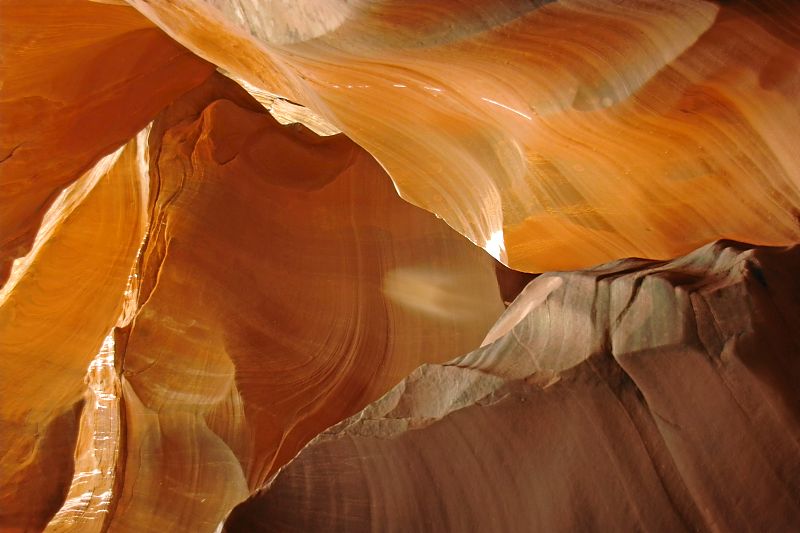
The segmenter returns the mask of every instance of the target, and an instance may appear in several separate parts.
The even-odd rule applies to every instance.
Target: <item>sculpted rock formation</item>
[[[259,494],[236,509],[226,523],[226,531],[750,531],[793,531],[800,528],[800,411],[796,387],[800,379],[800,334],[795,326],[800,320],[800,246],[784,249],[754,248],[722,241],[670,262],[621,261],[583,272],[546,274],[531,282],[495,326],[484,347],[450,363],[422,366],[376,403],[318,436]]]
[[[800,259],[795,244],[800,237],[800,12],[787,2],[672,0],[446,1],[345,0],[0,0],[0,531],[107,532],[318,530],[548,531],[553,530],[794,530],[798,525]]]
[[[3,0],[0,4],[0,43],[3,59],[0,70],[0,179],[0,287],[6,281],[13,260],[27,253],[44,214],[63,188],[76,180],[102,157],[126,142],[147,124],[161,108],[210,75],[214,67],[198,58],[167,37],[142,16],[125,6],[102,5],[84,0]]]
[[[31,494],[18,491],[26,476],[41,478],[56,502],[70,482],[68,469],[59,480],[32,473],[23,457],[47,444],[39,429],[79,400],[85,367],[114,323],[121,327],[112,336],[120,382],[104,394],[122,391],[124,406],[117,402],[92,415],[94,426],[105,425],[116,443],[105,454],[91,451],[89,461],[113,462],[99,474],[94,467],[75,475],[71,493],[99,495],[93,501],[71,500],[54,521],[71,525],[99,514],[102,527],[112,531],[213,531],[233,506],[245,498],[319,432],[376,399],[421,363],[446,360],[475,348],[503,308],[492,259],[433,216],[401,200],[380,165],[345,136],[319,137],[299,125],[282,126],[235,83],[217,75],[168,106],[141,137],[97,167],[71,190],[88,196],[75,209],[77,213],[137,216],[136,221],[91,220],[93,231],[122,231],[122,236],[91,233],[75,222],[79,243],[53,238],[53,258],[36,249],[33,265],[56,273],[66,289],[46,284],[31,266],[9,282],[4,335],[4,392],[21,401],[8,403],[5,435],[14,435],[3,450],[8,462],[6,524],[33,526],[25,513],[46,518],[48,510],[17,499]],[[83,258],[94,273],[116,308],[95,308],[96,330],[64,320],[46,321],[38,312],[23,309],[49,300],[53,314],[65,312],[54,302],[65,301],[84,308],[66,313],[70,320],[85,320],[89,303],[100,304],[93,277],[78,284],[62,274],[72,268],[57,263],[70,257],[57,246],[74,251],[90,247],[95,240],[126,251],[102,248]],[[104,197],[100,175],[117,184],[130,183],[130,201]],[[64,359],[57,376],[41,371],[40,364],[54,364],[50,351],[58,347]],[[70,338],[70,330],[94,335],[75,343],[75,354],[55,341]],[[71,431],[59,431],[61,450],[71,448],[77,430],[74,422]],[[95,430],[81,428],[80,444],[93,449]],[[72,219],[52,222],[63,234],[71,230]],[[150,225],[143,246],[138,250],[147,216]],[[51,453],[33,462],[46,469]],[[115,430],[123,407],[125,431]],[[114,515],[102,514],[113,496]],[[31,408],[41,405],[42,416],[32,419]],[[89,450],[78,448],[78,465]],[[130,309],[119,319],[126,298]],[[49,395],[39,393],[46,379]],[[114,283],[104,269],[114,269]],[[58,204],[50,212],[63,216]]]
[[[373,154],[387,170],[404,198],[441,216],[446,222],[510,267],[531,272],[585,267],[626,256],[670,258],[722,236],[764,244],[789,244],[800,238],[800,155],[794,144],[800,120],[800,12],[790,2],[774,1],[716,3],[703,0],[571,0],[559,2],[499,0],[463,1],[305,1],[292,8],[278,0],[130,0],[133,5],[185,46],[257,87],[284,95],[313,109]]]
[[[154,123],[150,136],[151,172],[155,202],[151,228],[138,271],[141,280],[138,311],[120,353],[129,440],[125,484],[110,531],[213,530],[233,506],[294,455],[315,434],[377,398],[422,362],[447,360],[476,346],[502,309],[491,259],[434,217],[400,200],[384,172],[368,154],[343,136],[318,137],[299,125],[281,126],[234,83],[218,76],[167,108]]]
[[[137,151],[144,148],[135,138],[125,147],[106,157],[64,192],[48,212],[32,250],[0,293],[0,441],[0,527],[23,526],[31,530],[40,529],[60,506],[70,482],[72,450],[77,436],[77,410],[85,389],[83,380],[89,363],[122,313],[129,276],[145,230],[147,193]]]

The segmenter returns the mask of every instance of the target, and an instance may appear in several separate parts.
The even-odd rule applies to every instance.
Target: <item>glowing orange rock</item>
[[[0,506],[0,529],[40,530],[63,501],[72,475],[72,455],[78,431],[77,417],[85,389],[84,378],[87,367],[122,313],[131,271],[146,226],[147,182],[136,150],[145,148],[135,138],[125,147],[106,157],[65,191],[49,210],[31,252],[16,267],[10,280],[0,292]]]
[[[620,2],[615,0],[436,2],[306,2],[298,9],[276,1],[230,3],[210,0],[131,0],[134,5],[184,45],[255,86],[282,94],[315,110],[373,154],[388,171],[404,198],[441,216],[450,225],[513,268],[532,272],[580,268],[623,257],[670,258],[721,236],[765,244],[788,244],[800,238],[800,155],[794,143],[800,121],[800,12],[783,2],[726,2],[722,6],[702,0]]]
[[[663,264],[634,259],[572,273],[529,274],[510,269],[489,257],[526,272],[580,268],[630,256],[669,259],[721,236],[770,245],[800,240],[800,154],[794,146],[800,117],[800,14],[782,1],[622,0],[517,1],[161,0],[74,0],[0,0],[0,433],[0,531],[148,532],[283,529],[428,530],[689,529],[798,529],[797,334],[797,252],[723,243]]]
[[[502,309],[492,259],[430,214],[399,199],[388,177],[371,157],[344,136],[319,137],[299,125],[281,126],[240,87],[219,75],[167,108],[154,123],[150,136],[153,216],[138,275],[141,281],[138,312],[128,331],[117,343],[127,426],[125,481],[108,525],[110,531],[213,531],[232,507],[249,495],[317,433],[374,400],[423,362],[446,360],[476,347]]]
[[[214,67],[198,58],[167,37],[146,19],[127,6],[103,5],[86,0],[1,0],[0,7],[2,62],[0,66],[0,224],[0,287],[6,281],[13,260],[27,253],[44,214],[63,188],[76,180],[101,158],[125,143],[147,124],[159,110],[172,100],[210,75]]]

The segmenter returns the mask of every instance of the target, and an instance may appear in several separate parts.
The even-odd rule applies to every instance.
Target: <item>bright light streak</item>
[[[505,252],[503,230],[501,229],[492,233],[489,239],[484,245],[484,249],[498,261],[502,261],[501,257]]]
[[[505,109],[523,117],[528,120],[532,120],[532,117],[517,110],[494,100],[488,98],[482,97],[481,99],[487,102]]]

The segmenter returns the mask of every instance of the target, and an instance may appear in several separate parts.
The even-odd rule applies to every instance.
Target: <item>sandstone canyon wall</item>
[[[389,172],[404,199],[439,214],[450,225],[512,268],[531,272],[580,268],[627,256],[670,258],[721,236],[764,244],[786,244],[798,239],[798,152],[789,131],[797,131],[800,64],[797,53],[800,15],[793,1],[710,2],[702,0],[591,0],[547,1],[479,0],[346,2],[338,0],[308,0],[291,10],[279,0],[131,0],[133,4],[179,42],[251,84],[277,92],[316,110],[376,157]]]
[[[516,1],[274,0],[0,0],[0,532],[365,531],[800,531],[800,114],[800,5],[793,1],[611,0]]]
[[[586,271],[544,275],[531,282],[504,314],[482,348],[445,364],[422,366],[368,409],[322,433],[262,492],[237,508],[227,522],[226,531],[585,531],[793,531],[800,525],[800,403],[796,394],[800,376],[800,334],[788,325],[800,320],[800,249],[754,249],[731,242],[718,242],[669,263],[627,260]]]

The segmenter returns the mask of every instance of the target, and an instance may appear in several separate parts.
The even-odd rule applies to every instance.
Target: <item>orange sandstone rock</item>
[[[101,158],[124,144],[148,123],[158,111],[181,94],[204,80],[213,70],[213,66],[195,56],[166,36],[146,19],[127,6],[103,5],[86,0],[1,0],[0,5],[0,47],[2,51],[0,94],[0,287],[6,281],[13,260],[28,253],[44,214],[65,186],[75,181]]]
[[[87,366],[122,313],[132,267],[145,232],[148,179],[141,165],[143,135],[101,160],[97,165],[64,191],[47,213],[32,250],[16,268],[12,277],[0,292],[0,480],[0,529],[39,531],[63,501],[70,483],[73,451],[78,431],[76,406],[83,399]]]
[[[301,447],[323,429],[364,407],[424,362],[443,361],[475,348],[503,308],[491,258],[434,217],[399,198],[387,176],[370,155],[342,135],[319,137],[300,125],[281,126],[242,89],[219,75],[170,106],[155,121],[150,135],[153,217],[138,272],[141,282],[137,314],[116,353],[121,366],[127,437],[123,487],[108,527],[110,531],[213,531],[232,508],[294,456]]]
[[[235,0],[0,0],[0,531],[209,531],[307,530],[798,530],[800,432],[797,249],[755,246],[795,244],[800,238],[800,154],[795,147],[800,115],[800,13],[788,2],[676,0],[444,1]],[[754,243],[721,242],[671,260],[720,236]]]
[[[288,97],[315,110],[375,156],[387,170],[404,198],[441,216],[446,222],[510,267],[531,272],[581,268],[623,257],[672,258],[722,236],[762,244],[789,244],[800,238],[800,152],[794,147],[800,121],[800,11],[781,1],[715,3],[703,0],[582,0],[535,2],[506,0],[440,1],[301,2],[300,8],[275,0],[232,2],[217,0],[130,0],[132,4],[184,45],[253,85]]]

